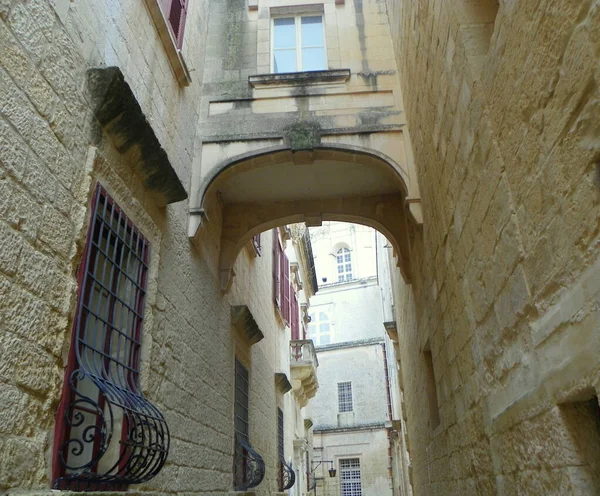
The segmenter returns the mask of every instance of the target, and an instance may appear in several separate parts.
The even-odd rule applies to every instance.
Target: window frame
[[[324,12],[309,12],[282,14],[272,15],[270,21],[270,74],[283,74],[305,72],[310,72],[325,71],[329,70]],[[296,70],[291,72],[275,72],[275,19],[285,19],[294,18],[295,38],[296,64]],[[319,46],[312,46],[303,47],[302,44],[301,22],[303,17],[320,17],[323,36],[324,68],[308,71],[303,68],[302,53],[302,48],[319,48]]]
[[[308,338],[313,340],[316,345],[325,345],[332,344],[333,333],[332,326],[332,320],[330,314],[324,310],[316,309],[312,312],[310,312],[311,319],[308,328]],[[328,327],[328,333],[320,333],[320,325],[323,323],[327,323]],[[322,335],[326,335],[330,338],[328,343],[322,343],[321,340]],[[322,313],[327,316],[326,322],[320,319],[320,313]],[[313,324],[317,332],[311,332],[310,329]],[[312,316],[315,316],[315,320],[313,320]]]
[[[167,25],[175,43],[176,48],[180,51],[182,47],[185,32],[185,28],[189,4],[189,0],[158,0]],[[179,3],[181,10],[179,22],[179,28],[176,34],[171,17],[173,7],[173,3]]]
[[[354,411],[354,406],[352,385],[352,381],[346,381],[337,383],[338,395],[338,413],[349,413]]]
[[[340,496],[362,496],[362,475],[360,461],[360,457],[355,457],[351,458],[340,458],[339,461],[340,483]],[[358,472],[358,477],[353,477],[345,479],[344,476],[353,472]],[[346,491],[345,483],[352,485],[358,483],[358,490],[354,487],[351,486],[349,491]],[[343,467],[345,461],[351,463],[356,461],[356,466]]]
[[[342,246],[337,250],[335,254],[336,260],[336,274],[338,279],[337,281],[338,283],[347,282],[354,280],[354,268],[352,258],[352,252],[348,246]],[[350,271],[347,270],[347,265],[350,265]],[[342,257],[342,262],[338,261],[340,256]],[[340,273],[339,268],[342,267],[342,271]],[[345,260],[347,256],[350,260]]]
[[[77,277],[77,296],[76,311],[72,326],[69,351],[60,401],[55,420],[51,480],[54,489],[77,491],[124,491],[130,484],[142,482],[127,472],[134,448],[131,442],[130,422],[147,413],[143,407],[154,408],[142,394],[140,382],[142,345],[146,298],[148,289],[150,254],[150,242],[102,185],[98,183],[91,198],[88,229]],[[79,439],[73,428],[87,425],[84,431],[104,427],[112,438],[95,435],[89,451],[77,467],[67,467],[71,460],[63,455],[65,447]],[[162,450],[166,448],[162,464],[156,465],[153,474],[146,474],[147,481],[159,472],[168,453],[169,433],[161,413],[156,410],[156,416],[150,420],[158,435],[164,435]],[[103,457],[108,453],[118,457],[116,465],[106,471]],[[111,416],[106,420],[105,415],[106,409],[120,413],[120,423]],[[121,399],[117,402],[109,397],[115,388],[121,390]],[[117,453],[111,452],[111,439],[120,439]],[[85,388],[93,387],[94,395],[79,387],[80,380]],[[137,406],[126,409],[130,403],[130,396]],[[77,411],[82,419],[78,424],[76,418]],[[108,269],[109,284],[104,280]],[[103,346],[96,348],[97,343],[103,341]],[[125,361],[119,358],[124,351]],[[82,436],[82,443],[90,443]],[[130,266],[132,254],[134,265]],[[122,338],[125,342],[121,350]],[[117,349],[112,349],[115,341]],[[116,466],[119,472],[113,473]]]

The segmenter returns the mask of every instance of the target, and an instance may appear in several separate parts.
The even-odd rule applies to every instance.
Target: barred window
[[[358,458],[354,458],[350,459],[340,459],[340,472],[341,492],[341,496],[362,496],[361,478],[360,467],[360,463]]]
[[[245,491],[260,484],[264,477],[265,471],[265,465],[261,456],[252,448],[249,438],[249,375],[248,371],[236,357],[235,364],[235,393],[234,414],[235,444],[234,467],[234,487],[236,491]]]
[[[235,364],[235,433],[248,443],[249,439],[249,397],[248,393],[249,385],[249,377],[248,370],[242,365],[240,361],[236,359]]]
[[[143,395],[139,382],[142,329],[148,272],[149,243],[99,184],[92,199],[92,214],[79,275],[79,292],[71,345],[55,429],[53,465],[53,487],[57,489],[80,490],[124,490],[128,484],[146,482],[158,473],[166,460],[169,444],[169,432],[163,416]]]
[[[336,255],[337,273],[338,278],[338,282],[349,281],[353,279],[351,253],[349,248],[345,247],[339,249]]]
[[[338,384],[338,404],[340,413],[349,412],[353,411],[352,388],[351,382],[343,382]]]

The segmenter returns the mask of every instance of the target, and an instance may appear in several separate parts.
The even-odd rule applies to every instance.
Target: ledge
[[[244,334],[248,340],[251,346],[257,343],[263,339],[264,335],[260,329],[249,309],[246,305],[231,306],[231,320],[233,325],[238,328],[238,330]]]
[[[120,154],[128,154],[128,159],[136,171],[142,178],[145,187],[158,195],[157,202],[163,205],[185,200],[188,196],[186,191],[170,162],[167,154],[161,145],[151,125],[144,114],[131,88],[125,80],[124,75],[118,67],[91,69],[87,71],[87,80],[89,96],[93,112],[100,125],[111,138],[115,147]]]
[[[188,69],[181,52],[177,45],[167,21],[161,9],[157,0],[144,0],[151,17],[154,23],[155,27],[165,49],[166,54],[174,74],[179,84],[184,87],[189,86],[192,80]]]
[[[284,373],[275,373],[275,382],[276,386],[278,389],[282,394],[286,394],[288,392],[292,389],[292,385],[289,380],[286,374]]]
[[[396,321],[387,321],[389,322],[384,322],[383,324],[387,333],[389,337],[393,342],[397,342],[398,340],[398,335]]]
[[[350,69],[337,69],[335,70],[311,71],[287,73],[267,74],[254,75],[248,77],[249,84],[255,88],[266,87],[276,85],[285,85],[302,86],[310,84],[329,83],[341,83],[347,81],[350,77],[351,73]]]

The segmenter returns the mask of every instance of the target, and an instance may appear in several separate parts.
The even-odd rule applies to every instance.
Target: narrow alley
[[[156,496],[531,496],[600,495],[600,125],[600,0],[0,0],[0,495],[45,496],[59,491]]]

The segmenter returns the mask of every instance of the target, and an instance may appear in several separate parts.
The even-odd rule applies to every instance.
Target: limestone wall
[[[413,295],[397,277],[396,289],[400,355],[408,414],[408,437],[413,465],[415,494],[528,494],[597,494],[600,488],[596,467],[598,430],[598,337],[600,262],[598,258],[600,201],[598,167],[600,137],[597,122],[599,75],[598,66],[600,3],[596,1],[500,1],[494,24],[488,16],[498,8],[489,2],[416,2],[387,0],[388,12],[404,90],[404,100],[423,203],[423,233],[413,241]],[[441,423],[437,428],[429,413],[426,352],[430,348]]]
[[[361,494],[365,496],[392,496],[391,480],[388,474],[387,431],[383,429],[366,431],[335,433],[320,433],[316,432],[314,437],[316,452],[315,460],[319,459],[333,461],[337,471],[336,478],[329,478],[328,469],[332,465],[324,464],[316,469],[315,473],[318,478],[316,492],[318,496],[336,495],[341,494],[340,459],[359,458],[361,481]]]
[[[208,0],[191,2],[182,52],[192,75],[192,84],[184,89],[175,78],[145,2],[33,0],[0,2],[0,321],[0,493],[49,493],[54,424],[70,342],[77,288],[76,278],[89,217],[89,201],[96,182],[101,183],[152,244],[142,352],[142,387],[149,398],[165,414],[171,433],[171,451],[163,472],[140,489],[162,493],[203,493],[226,494],[232,490],[234,354],[240,350],[231,327],[231,305],[248,305],[266,338],[250,349],[251,438],[266,460],[268,474],[256,494],[276,493],[276,407],[286,402],[275,391],[274,372],[289,372],[287,348],[289,329],[284,328],[272,305],[271,237],[266,235],[263,256],[255,258],[248,249],[239,256],[235,269],[238,276],[230,294],[224,297],[215,278],[214,259],[202,255],[187,238],[188,202],[159,206],[131,165],[131,156],[119,154],[108,136],[94,124],[85,78],[87,68],[118,65],[182,184],[188,191],[195,144],[207,24]],[[290,437],[295,419],[288,404]],[[204,241],[215,243],[209,230]]]

